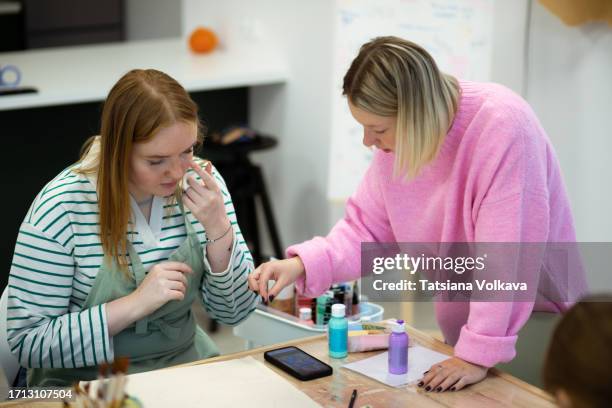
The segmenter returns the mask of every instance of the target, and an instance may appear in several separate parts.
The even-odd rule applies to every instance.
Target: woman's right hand
[[[257,268],[248,276],[248,281],[250,289],[260,294],[266,302],[271,301],[283,288],[296,281],[299,277],[305,273],[305,268],[300,258],[296,256],[292,258],[281,260],[276,260],[264,263]],[[275,280],[274,286],[268,290],[268,281]]]
[[[135,304],[143,316],[142,317],[149,315],[171,300],[183,300],[185,296],[188,284],[187,275],[193,273],[191,267],[185,263],[179,262],[168,261],[156,264],[151,267],[143,281],[131,295],[136,300]]]

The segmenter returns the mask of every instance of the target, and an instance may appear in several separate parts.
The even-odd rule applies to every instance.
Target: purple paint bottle
[[[407,334],[405,331],[405,325],[403,320],[397,320],[397,323],[393,326],[391,335],[389,337],[388,360],[388,371],[392,374],[405,374],[408,370],[408,349],[409,339]]]

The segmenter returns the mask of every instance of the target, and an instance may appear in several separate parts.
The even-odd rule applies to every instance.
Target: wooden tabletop
[[[332,366],[335,372],[332,376],[306,382],[297,380],[268,363],[264,364],[301,390],[323,407],[347,407],[353,389],[357,389],[359,393],[354,408],[369,406],[373,408],[384,407],[465,407],[471,408],[514,407],[536,408],[541,407],[555,407],[552,397],[540,389],[496,369],[492,369],[485,380],[457,392],[447,392],[439,393],[427,392],[413,385],[397,388],[390,387],[349,370],[340,367],[344,364],[372,356],[380,352],[358,353],[350,353],[347,358],[338,360],[329,358],[327,354],[327,342],[325,336],[318,336],[303,340],[297,340],[195,362],[186,365],[204,364],[251,356],[263,362],[263,351],[289,345],[295,345]],[[446,354],[453,354],[451,347],[415,329],[407,328],[411,340],[421,345]],[[0,403],[0,407],[60,408],[63,404],[55,402],[14,402]]]

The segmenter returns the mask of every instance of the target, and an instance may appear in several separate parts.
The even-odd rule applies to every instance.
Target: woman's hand
[[[489,368],[470,363],[457,357],[452,357],[440,363],[436,364],[426,371],[424,376],[418,384],[418,386],[423,388],[428,391],[442,392],[448,390],[453,391],[457,391],[470,384],[476,383],[484,379]]]
[[[191,166],[200,177],[201,181],[199,182],[191,176],[187,177],[189,187],[183,195],[183,202],[205,229],[206,235],[210,238],[217,238],[227,231],[228,227],[231,225],[226,213],[223,196],[220,189],[211,173],[211,166],[210,162],[205,166],[206,172],[196,163],[192,161]]]
[[[254,291],[260,294],[265,301],[272,301],[274,297],[286,286],[296,281],[301,275],[305,273],[305,268],[300,258],[296,256],[292,258],[267,262],[262,264],[251,273],[248,277],[249,288]],[[275,280],[274,286],[268,291],[268,280]]]
[[[114,300],[106,304],[107,323],[110,336],[114,336],[135,322],[152,313],[171,300],[180,300],[184,299],[188,284],[186,275],[192,273],[192,269],[187,264],[179,262],[164,262],[153,265],[144,279],[134,292],[126,296]]]
[[[135,307],[139,310],[143,317],[152,313],[171,300],[183,300],[185,296],[188,284],[186,275],[193,273],[191,268],[187,263],[169,261],[159,263],[151,267],[145,278],[132,294],[135,300]]]

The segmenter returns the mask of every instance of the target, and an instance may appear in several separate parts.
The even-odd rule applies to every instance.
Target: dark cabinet
[[[0,52],[26,49],[121,41],[125,40],[125,7],[124,0],[36,0],[6,1],[0,0]]]
[[[26,48],[35,48],[119,41],[124,40],[124,0],[24,0],[24,15],[26,34]]]
[[[24,0],[24,11],[26,48],[36,48],[119,41],[124,40],[124,0],[115,0]]]
[[[23,17],[23,10],[21,2],[17,1],[0,1],[0,52],[4,52],[22,50],[25,48],[24,24]]]

